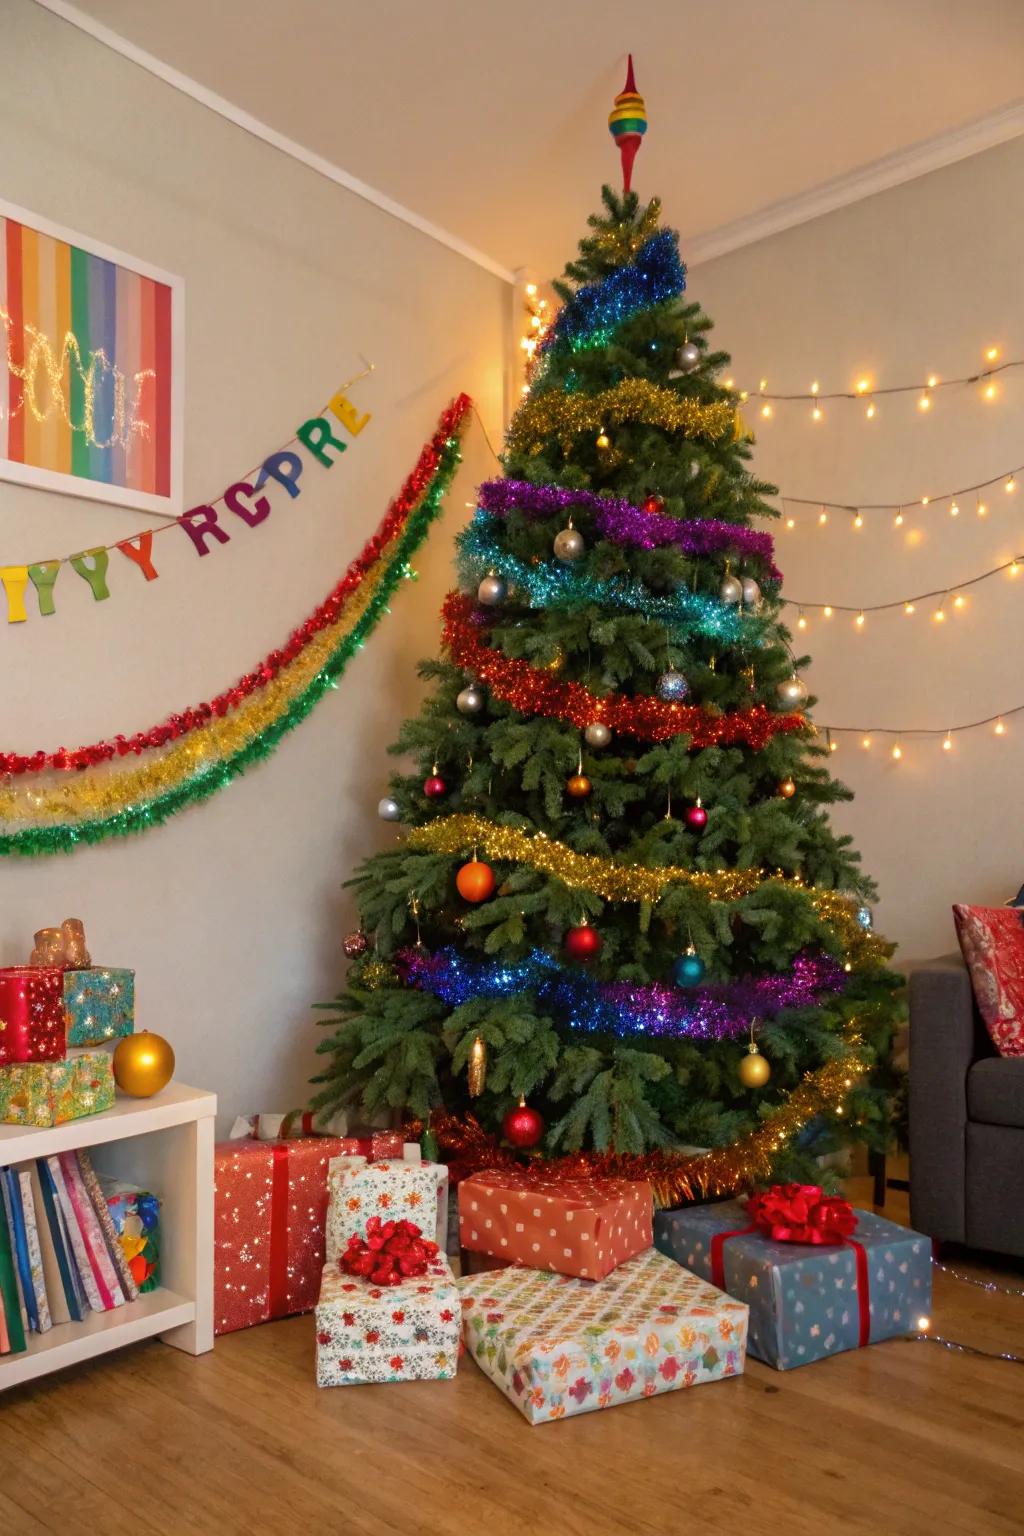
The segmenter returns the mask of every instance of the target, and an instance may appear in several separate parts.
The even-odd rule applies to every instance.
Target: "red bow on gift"
[[[382,1222],[378,1216],[368,1218],[365,1239],[353,1234],[349,1239],[347,1250],[339,1259],[340,1268],[346,1273],[367,1278],[376,1286],[399,1285],[404,1279],[424,1274],[430,1262],[438,1254],[438,1244],[422,1237],[421,1227],[406,1220]]]
[[[747,1214],[757,1230],[776,1241],[822,1245],[841,1245],[857,1227],[857,1215],[848,1201],[839,1197],[825,1195],[820,1186],[793,1184],[771,1186],[767,1191],[750,1196],[746,1208]]]

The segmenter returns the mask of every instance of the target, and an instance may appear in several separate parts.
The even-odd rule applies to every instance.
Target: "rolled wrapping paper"
[[[34,944],[29,963],[33,966],[60,966],[66,969],[89,969],[92,963],[86,940],[83,920],[76,918],[66,918],[60,927],[51,927],[38,930],[34,936]]]

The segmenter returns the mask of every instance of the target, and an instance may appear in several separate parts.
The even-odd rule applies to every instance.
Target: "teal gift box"
[[[931,1239],[867,1211],[856,1211],[857,1226],[843,1245],[823,1246],[774,1240],[750,1228],[750,1221],[742,1205],[734,1201],[657,1212],[654,1224],[655,1248],[750,1307],[749,1354],[783,1371],[862,1345],[913,1333],[931,1309]]]
[[[105,967],[92,967],[64,971],[64,1006],[68,1046],[88,1046],[100,1044],[134,1033],[135,1000],[134,995],[135,973],[132,969]]]

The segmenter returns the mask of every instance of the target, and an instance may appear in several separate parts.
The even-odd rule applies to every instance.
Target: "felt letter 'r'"
[[[289,450],[283,450],[268,457],[263,463],[257,477],[255,489],[260,491],[266,483],[268,477],[274,478],[285,488],[292,499],[296,498],[301,494],[297,482],[303,471],[303,462],[297,454]]]
[[[125,556],[140,568],[147,582],[157,578],[159,574],[152,562],[151,556],[153,537],[153,531],[146,531],[135,537],[121,541],[116,546]]]
[[[106,574],[109,563],[109,552],[101,546],[71,557],[70,564],[89,584],[95,600],[100,601],[107,599],[110,595],[106,582]]]
[[[28,567],[28,574],[37,591],[40,616],[52,616],[55,611],[53,589],[61,567],[62,562],[58,560],[50,560],[33,564]]]
[[[229,542],[229,535],[218,525],[216,510],[210,505],[200,505],[183,514],[179,520],[180,525],[191,539],[199,555],[204,556],[209,552],[206,541],[209,536],[221,543]]]
[[[0,578],[6,595],[8,608],[8,623],[26,622],[27,616],[24,598],[29,579],[28,566],[9,566],[0,568]]]
[[[321,416],[307,421],[297,428],[296,436],[321,464],[330,467],[334,462],[327,452],[325,445],[329,445],[336,449],[339,454],[345,452],[348,444],[333,435],[329,423]]]
[[[254,495],[254,487],[246,482],[237,482],[229,487],[224,494],[224,500],[228,508],[237,515],[250,527],[256,526],[269,516],[271,509],[269,501],[266,497],[259,496],[250,508],[243,499]]]

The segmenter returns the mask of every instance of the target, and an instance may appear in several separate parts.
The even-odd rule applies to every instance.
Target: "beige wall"
[[[864,373],[880,385],[969,373],[983,364],[983,347],[998,342],[1005,358],[1024,356],[1024,138],[697,268],[690,274],[690,289],[717,321],[716,338],[733,353],[736,382],[755,389],[763,376],[774,389],[849,388]],[[1017,814],[1024,735],[1024,714],[998,739],[989,728],[956,738],[952,751],[905,736],[899,765],[889,757],[892,737],[863,752],[858,737],[842,736],[831,765],[857,796],[835,813],[838,826],[851,834],[880,886],[879,926],[898,943],[904,963],[954,947],[949,905],[955,901],[1003,903],[1024,880],[1024,855]],[[912,618],[897,612],[869,617],[861,633],[845,615],[826,620],[808,608],[809,630],[795,637],[814,658],[810,673],[819,724],[947,727],[1024,703],[1020,663],[1024,590],[1005,575],[973,588],[962,612],[936,624],[925,601]],[[1024,369],[1001,378],[999,402],[986,404],[976,386],[939,393],[926,416],[917,411],[914,396],[879,399],[877,419],[867,422],[861,404],[835,402],[815,425],[805,404],[779,405],[770,423],[748,408],[758,436],[755,468],[791,495],[871,502],[897,500],[969,484],[1024,462],[1024,375]],[[899,531],[888,513],[867,513],[861,531],[835,511],[821,530],[814,508],[793,508],[797,529],[774,525],[787,596],[821,602],[867,604],[950,586],[1024,549],[1024,478],[1016,497],[995,486],[983,497],[992,510],[980,519],[970,494],[954,520],[946,503],[927,509],[911,506]],[[668,195],[669,216],[682,216]]]
[[[0,96],[0,195],[185,277],[187,288],[186,494],[190,504],[217,493],[284,440],[369,355],[378,371],[356,396],[375,419],[330,474],[310,469],[301,501],[277,497],[269,520],[200,561],[177,530],[158,541],[160,580],[148,586],[125,560],[112,565],[110,601],[95,605],[84,582],[65,571],[57,588],[58,615],[1,631],[4,749],[51,748],[143,726],[225,687],[275,644],[322,598],[376,524],[450,395],[463,388],[474,395],[493,438],[500,430],[509,291],[500,281],[233,128],[28,3],[4,8],[4,88]],[[436,649],[438,604],[450,577],[450,541],[473,485],[492,468],[476,425],[446,519],[417,563],[422,579],[398,594],[393,611],[339,686],[272,759],[208,803],[141,837],[60,858],[0,866],[0,962],[23,960],[34,928],[81,913],[98,959],[137,967],[140,1023],[170,1036],[184,1080],[219,1091],[225,1119],[242,1110],[285,1109],[303,1101],[318,1036],[310,1003],[332,996],[345,972],[339,941],[354,919],[351,897],[339,888],[356,863],[387,836],[374,811],[390,767],[384,749],[418,698],[414,660]],[[2,563],[37,559],[125,536],[151,524],[140,514],[0,483]]]

